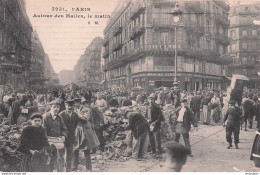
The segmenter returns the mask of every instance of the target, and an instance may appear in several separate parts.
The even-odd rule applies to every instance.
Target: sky
[[[34,30],[36,30],[45,51],[48,55],[53,66],[55,72],[58,73],[62,70],[73,70],[78,60],[88,46],[95,37],[103,37],[103,33],[106,23],[109,18],[104,18],[95,19],[93,15],[104,15],[108,17],[108,15],[112,15],[112,13],[117,4],[118,0],[25,0],[26,4],[26,10],[29,18]],[[78,18],[65,18],[66,14],[77,15],[84,15],[86,19]],[[72,11],[72,8],[87,8],[86,11],[80,12]],[[52,15],[52,17],[32,17],[35,15]],[[62,9],[68,11],[54,11],[57,9],[54,7],[61,7],[65,9]],[[54,17],[56,14],[65,16],[63,18]],[[93,23],[98,20],[98,25]],[[92,18],[88,18],[88,15],[92,15]]]

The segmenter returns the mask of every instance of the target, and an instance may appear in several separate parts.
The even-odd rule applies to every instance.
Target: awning
[[[102,84],[106,81],[104,80],[99,83],[100,84]]]
[[[232,77],[224,77],[227,79],[231,81],[232,79]]]

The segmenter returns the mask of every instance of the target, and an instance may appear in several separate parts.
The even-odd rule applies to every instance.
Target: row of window
[[[146,57],[148,58],[144,58],[134,61],[131,65],[131,70],[127,72],[126,70],[126,66],[118,68],[108,71],[108,79],[121,76],[123,75],[127,75],[129,73],[136,73],[146,71],[170,71],[174,70],[174,60],[170,57]],[[181,62],[178,65],[178,70],[180,71],[189,72],[193,72],[209,74],[214,75],[221,75],[226,76],[227,66],[223,66],[218,64],[201,62],[197,60],[185,58],[182,58],[178,60]]]
[[[244,36],[257,36],[258,32],[257,30],[253,29],[254,30],[248,29],[242,29],[241,33],[243,37]],[[236,38],[237,36],[237,31],[235,30],[231,30],[230,33],[231,38]]]

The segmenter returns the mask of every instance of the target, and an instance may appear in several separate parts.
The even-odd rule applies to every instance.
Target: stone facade
[[[108,86],[115,85],[119,87],[131,87],[140,86],[149,91],[161,86],[172,86],[174,77],[175,35],[175,26],[173,22],[173,16],[167,13],[172,12],[175,6],[175,2],[164,0],[137,0],[133,1],[126,1],[120,2],[120,6],[115,10],[104,31],[103,54],[104,61],[103,72],[104,70]],[[226,87],[227,66],[231,58],[227,55],[229,21],[228,20],[229,5],[222,1],[177,1],[183,12],[180,23],[177,29],[177,78],[180,83],[181,90],[195,90],[208,88],[223,89]]]

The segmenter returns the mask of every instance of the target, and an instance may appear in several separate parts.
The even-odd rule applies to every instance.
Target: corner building
[[[119,87],[130,87],[141,86],[150,92],[156,88],[162,86],[173,86],[174,72],[175,38],[175,27],[173,23],[173,16],[167,13],[172,12],[176,2],[164,0],[138,0],[134,1],[124,1],[120,3],[114,12],[115,15],[110,18],[104,31],[103,53],[104,63],[103,69],[108,87],[115,85]],[[227,47],[229,43],[227,34],[229,25],[228,17],[229,5],[221,1],[179,1],[178,3],[183,12],[181,23],[177,30],[177,78],[180,83],[180,90],[217,89],[223,89],[226,85],[227,65],[230,61],[227,55]]]
[[[230,18],[230,22],[229,37],[230,41],[229,52],[233,58],[232,62],[229,66],[229,72],[235,74],[241,74],[247,76],[249,79],[249,88],[260,88],[260,76],[258,75],[258,71],[260,74],[260,25],[253,21],[260,21],[260,3],[256,4],[244,5],[237,4],[231,7]]]

